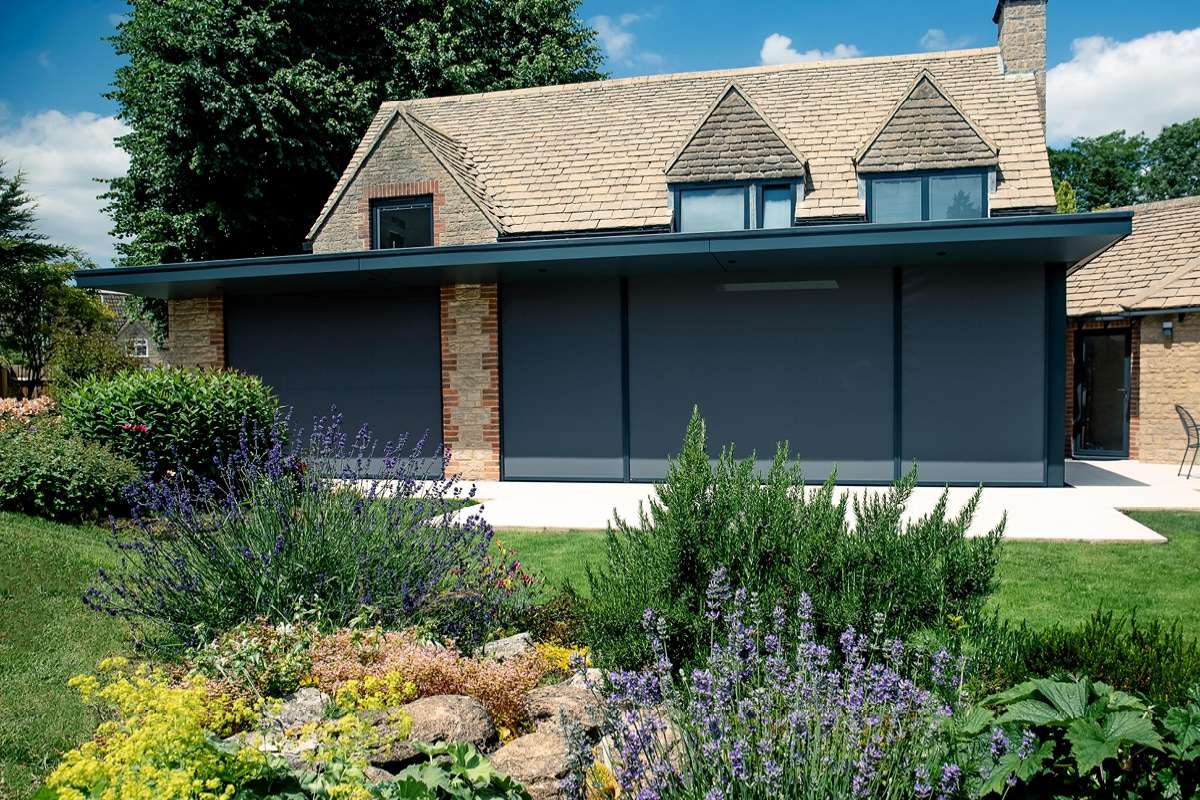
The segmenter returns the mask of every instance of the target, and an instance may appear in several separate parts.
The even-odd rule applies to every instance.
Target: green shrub
[[[110,326],[104,326],[96,330],[82,331],[67,329],[56,333],[49,361],[46,367],[46,379],[49,391],[54,397],[60,397],[70,392],[81,382],[91,378],[107,378],[125,371],[141,369],[139,361],[127,354],[121,343],[117,341]]]
[[[57,520],[93,519],[126,509],[123,490],[139,478],[139,470],[133,462],[116,454],[103,445],[86,441],[70,432],[58,419],[41,417],[30,422],[10,424],[0,428],[0,508]]]
[[[947,518],[947,493],[927,516],[906,524],[901,517],[916,482],[915,469],[888,491],[849,500],[834,487],[834,476],[818,488],[804,489],[799,467],[789,463],[787,445],[781,444],[767,476],[756,473],[752,459],[737,461],[727,447],[713,468],[707,455],[703,420],[694,412],[679,457],[671,461],[666,479],[641,513],[638,526],[617,518],[606,536],[607,565],[588,573],[593,599],[587,614],[588,640],[604,663],[632,666],[650,658],[640,623],[644,610],[652,607],[668,624],[667,643],[674,663],[690,662],[710,625],[705,616],[707,582],[719,566],[725,568],[729,583],[758,595],[761,609],[793,608],[799,592],[807,592],[822,615],[818,622],[821,635],[830,638],[850,626],[869,631],[877,615],[883,615],[883,632],[894,637],[941,626],[952,616],[974,618],[992,590],[999,553],[1001,528],[979,538],[965,537],[980,496],[977,492],[956,517]]]
[[[204,476],[216,475],[215,459],[236,452],[243,430],[268,430],[280,406],[274,394],[259,378],[227,370],[160,369],[126,372],[107,378],[95,378],[81,382],[74,391],[60,398],[61,413],[74,430],[90,441],[99,442],[159,473],[169,469],[183,469]]]
[[[976,694],[986,694],[1037,676],[1073,677],[1085,674],[1121,690],[1136,692],[1159,704],[1180,704],[1186,702],[1193,687],[1200,685],[1200,643],[1182,634],[1176,625],[1166,625],[1158,621],[1142,622],[1136,616],[1120,617],[1098,609],[1086,623],[1074,628],[1059,626],[1038,630],[1022,626],[1013,626],[995,619],[977,626],[970,634],[970,661],[975,664],[970,684]]]

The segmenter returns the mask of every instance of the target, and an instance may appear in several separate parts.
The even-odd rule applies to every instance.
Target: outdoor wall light
[[[1164,320],[1162,324],[1162,333],[1164,338],[1171,339],[1173,336],[1174,322],[1170,320]]]

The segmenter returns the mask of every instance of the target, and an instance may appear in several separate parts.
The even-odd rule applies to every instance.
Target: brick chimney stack
[[[1043,126],[1046,118],[1046,14],[1047,0],[998,0],[993,19],[998,31],[998,41],[1005,73],[1031,73],[1036,76]]]

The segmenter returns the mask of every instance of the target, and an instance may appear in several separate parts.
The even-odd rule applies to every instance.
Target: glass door
[[[1073,428],[1073,449],[1076,457],[1128,458],[1130,383],[1130,335],[1128,330],[1116,331],[1080,331],[1076,338],[1075,413]]]

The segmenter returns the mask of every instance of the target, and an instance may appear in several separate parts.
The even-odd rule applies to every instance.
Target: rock
[[[364,771],[364,775],[369,782],[374,783],[392,782],[396,780],[396,775],[383,769],[373,766],[367,766]]]
[[[415,701],[397,709],[412,720],[411,731],[407,739],[400,739],[393,733],[395,722],[393,715],[387,711],[364,712],[362,717],[375,728],[382,743],[367,756],[372,765],[394,771],[424,758],[412,743],[467,742],[484,752],[497,740],[497,732],[485,708],[473,698],[459,695],[436,695]]]
[[[493,768],[521,783],[534,800],[562,800],[561,781],[569,772],[567,743],[555,726],[544,726],[533,733],[522,736],[501,747],[489,757]]]
[[[330,698],[318,689],[306,687],[298,690],[284,699],[281,707],[276,710],[270,710],[264,715],[261,726],[264,729],[284,732],[300,728],[307,724],[321,721],[326,706],[330,702]]]
[[[600,669],[594,668],[588,668],[583,672],[576,672],[565,682],[569,685],[585,689],[590,686],[600,687],[604,687],[604,674]]]
[[[531,634],[523,632],[512,636],[487,643],[482,648],[483,655],[502,661],[520,655],[534,648],[534,644]]]
[[[540,687],[531,690],[525,697],[525,710],[530,719],[540,727],[545,724],[558,725],[563,716],[579,725],[588,735],[597,732],[602,724],[603,718],[599,700],[590,690],[568,682]]]

